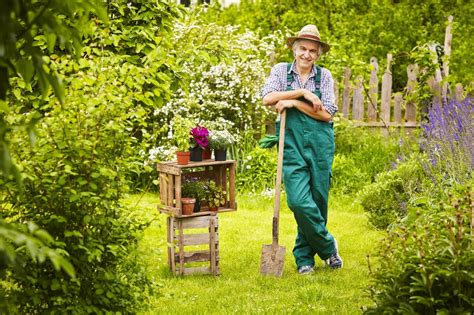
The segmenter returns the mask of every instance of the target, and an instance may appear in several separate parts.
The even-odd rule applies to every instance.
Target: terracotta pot
[[[202,159],[204,160],[211,159],[212,154],[212,150],[209,148],[205,148],[207,149],[203,150],[202,155]]]
[[[217,212],[218,211],[218,207],[209,207],[209,211],[212,211]]]
[[[195,148],[190,149],[190,160],[196,162],[202,161],[202,148],[198,146]]]
[[[182,215],[189,215],[193,214],[193,212],[196,200],[195,198],[181,198],[182,210]]]
[[[223,150],[214,150],[214,154],[216,162],[217,161],[225,161],[226,159],[226,151],[225,149]]]
[[[185,165],[189,164],[190,156],[190,152],[177,152],[177,164],[181,165]]]

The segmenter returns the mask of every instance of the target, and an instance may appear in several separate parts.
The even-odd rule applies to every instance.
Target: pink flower
[[[192,146],[193,147],[199,146],[204,149],[208,147],[209,143],[208,139],[209,133],[208,129],[202,126],[198,125],[197,126],[191,129],[190,134],[192,136],[191,140]]]

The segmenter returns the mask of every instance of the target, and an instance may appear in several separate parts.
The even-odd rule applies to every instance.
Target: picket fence
[[[341,85],[335,80],[334,88],[336,103],[345,118],[354,121],[355,125],[373,127],[391,127],[416,128],[420,126],[420,119],[417,108],[411,97],[417,85],[417,78],[421,70],[414,64],[407,66],[407,83],[404,92],[393,93],[392,88],[392,74],[390,69],[392,54],[387,54],[387,66],[382,76],[381,91],[379,96],[378,62],[374,56],[370,60],[371,66],[370,81],[367,89],[362,75],[358,75],[351,83],[351,69],[346,67]],[[463,88],[461,84],[456,84],[451,90],[443,79],[449,75],[449,59],[451,52],[452,33],[451,33],[453,17],[449,16],[446,30],[444,47],[445,57],[443,61],[443,72],[438,69],[433,77],[427,80],[433,94],[433,102],[440,102],[448,96],[459,100],[463,99]],[[429,48],[435,52],[434,45]],[[438,63],[437,57],[432,63]]]

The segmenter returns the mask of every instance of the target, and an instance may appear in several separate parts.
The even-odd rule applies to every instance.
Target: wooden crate
[[[218,216],[212,215],[192,217],[186,217],[178,218],[170,216],[167,218],[168,261],[170,269],[175,275],[186,275],[199,273],[217,275],[220,273],[219,269]],[[186,246],[207,245],[207,249],[191,250],[186,250]],[[207,233],[192,233],[197,229],[207,229]]]
[[[214,180],[219,187],[225,192],[226,198],[225,206],[219,207],[218,212],[225,212],[237,210],[235,198],[235,180],[236,162],[233,160],[222,161],[207,160],[200,162],[191,162],[186,165],[178,165],[175,161],[171,162],[166,162],[157,164],[157,169],[160,174],[160,194],[161,204],[157,207],[160,212],[176,217],[186,217],[207,215],[211,214],[207,206],[201,206],[201,211],[187,216],[182,216],[181,201],[181,188],[186,179],[205,180]]]

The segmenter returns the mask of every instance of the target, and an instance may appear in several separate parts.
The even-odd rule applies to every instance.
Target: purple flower
[[[451,100],[441,103],[433,103],[429,110],[427,117],[427,121],[422,125],[423,131],[423,138],[421,147],[427,154],[432,167],[444,173],[442,177],[450,176],[457,181],[463,181],[467,171],[471,170],[474,165],[474,132],[473,123],[474,113],[473,98],[467,98],[462,101]]]
[[[202,126],[198,125],[196,127],[192,128],[190,132],[191,138],[192,147],[200,146],[200,147],[204,149],[208,147],[209,143],[208,139],[209,133],[208,129]]]

